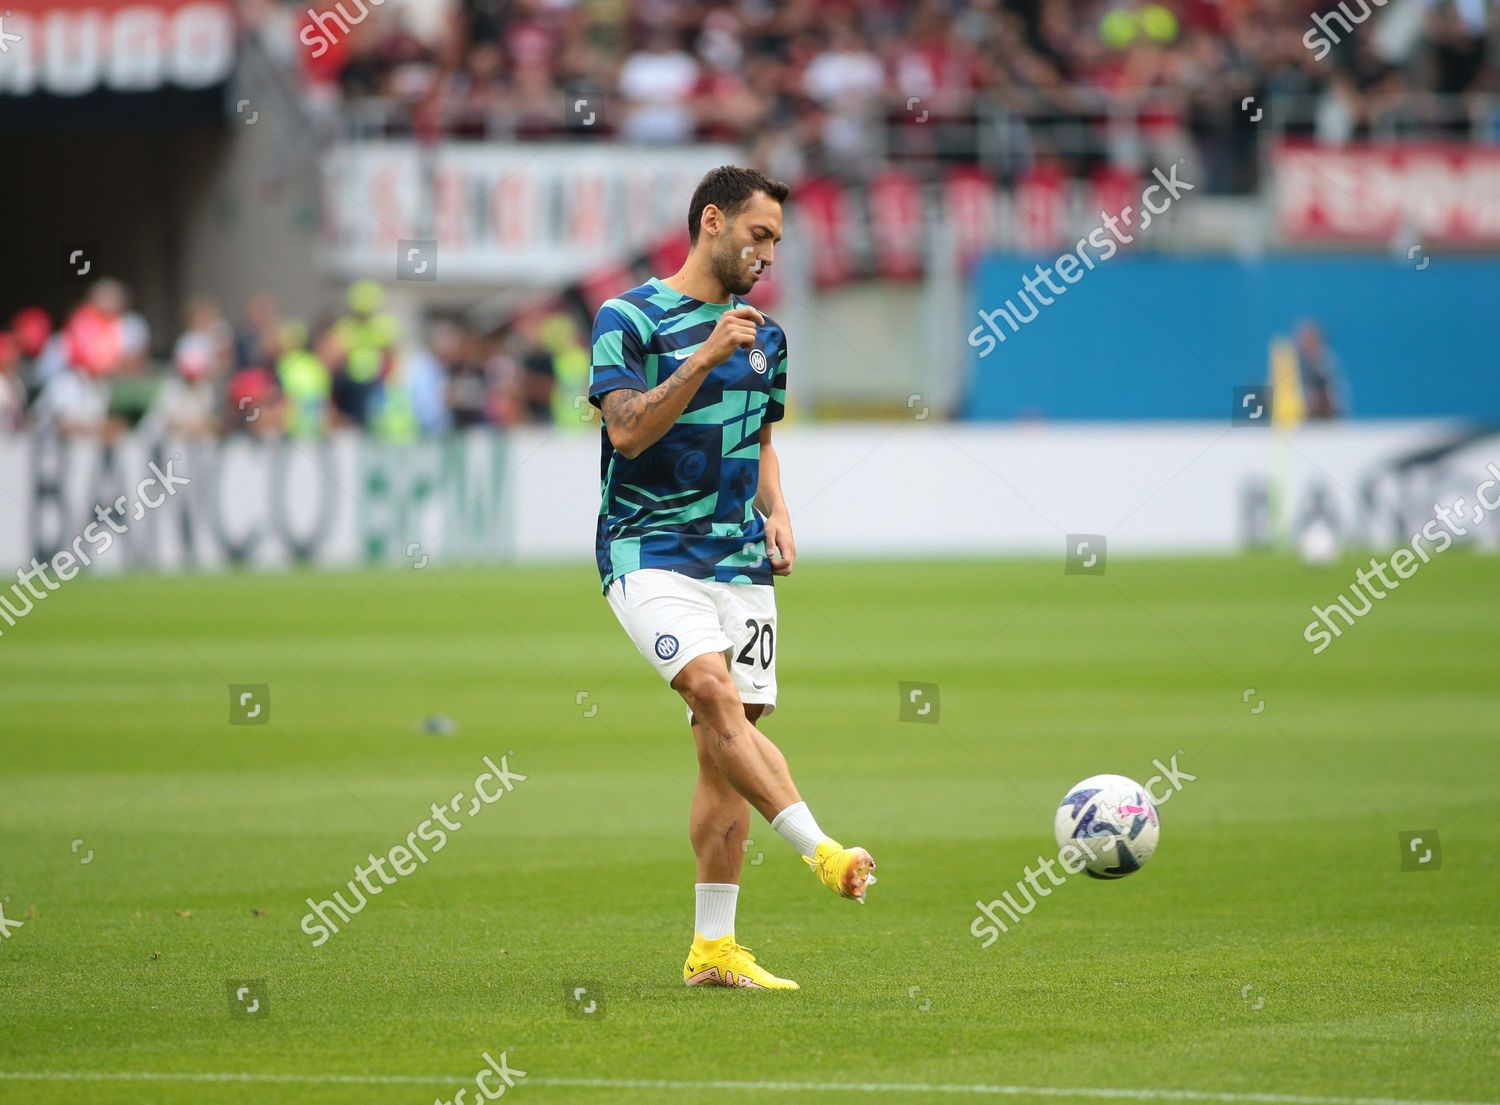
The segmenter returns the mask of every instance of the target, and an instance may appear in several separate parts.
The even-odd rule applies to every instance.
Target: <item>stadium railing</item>
[[[1260,187],[1266,154],[1282,138],[1304,136],[1335,144],[1355,139],[1379,142],[1435,140],[1481,144],[1500,141],[1500,97],[1481,94],[1454,96],[1414,90],[1372,98],[1364,121],[1327,110],[1329,96],[1279,93],[1246,97],[1210,110],[1200,98],[1174,90],[1147,90],[1137,94],[1107,95],[1091,87],[1074,86],[1052,93],[1016,91],[1003,96],[979,95],[962,114],[939,114],[914,103],[911,108],[872,101],[865,123],[866,156],[844,162],[833,175],[858,175],[894,164],[932,179],[954,164],[976,164],[1008,180],[1045,155],[1059,159],[1081,176],[1104,164],[1138,167],[1181,156],[1187,147],[1226,166],[1209,188],[1211,192],[1251,194]],[[606,130],[568,126],[560,92],[556,126],[552,128],[499,111],[478,111],[471,105],[437,103],[423,121],[429,133],[450,140],[525,141],[529,138],[595,140],[618,131],[618,120],[607,121]],[[416,126],[410,103],[376,96],[347,101],[339,114],[340,137],[355,141],[409,135]]]

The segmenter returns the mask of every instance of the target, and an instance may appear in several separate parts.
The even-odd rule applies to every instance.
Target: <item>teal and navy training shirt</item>
[[[787,351],[784,330],[767,316],[752,350],[740,349],[709,373],[682,414],[664,436],[631,460],[613,449],[606,429],[602,429],[601,496],[595,549],[603,587],[636,569],[666,569],[697,578],[736,583],[771,584],[774,576],[765,554],[764,521],[753,505],[759,478],[759,433],[763,424],[780,420],[784,415]],[[708,338],[722,315],[743,302],[710,303],[686,297],[655,278],[603,304],[593,329],[590,401],[598,406],[605,394],[618,388],[646,392],[663,382]]]

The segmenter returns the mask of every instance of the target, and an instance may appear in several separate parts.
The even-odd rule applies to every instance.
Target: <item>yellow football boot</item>
[[[826,839],[817,846],[813,857],[804,859],[824,885],[837,894],[864,904],[867,886],[878,882],[873,873],[876,863],[865,849],[857,847],[845,849],[833,839]]]
[[[688,986],[711,985],[739,988],[778,990],[799,990],[799,985],[794,981],[775,976],[759,965],[750,950],[736,943],[732,934],[713,940],[707,940],[695,932],[695,939],[683,970],[684,983]]]

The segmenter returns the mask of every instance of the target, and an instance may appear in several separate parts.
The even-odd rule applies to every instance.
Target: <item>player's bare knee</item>
[[[737,692],[727,670],[706,665],[690,665],[681,672],[673,684],[693,712],[695,720],[702,725],[715,737],[725,715],[729,713],[739,715],[741,709]]]

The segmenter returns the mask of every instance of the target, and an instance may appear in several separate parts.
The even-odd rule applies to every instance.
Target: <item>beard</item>
[[[753,288],[755,280],[738,254],[727,249],[722,251],[716,249],[711,255],[711,268],[714,276],[729,293],[738,296],[744,296]]]

